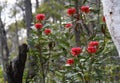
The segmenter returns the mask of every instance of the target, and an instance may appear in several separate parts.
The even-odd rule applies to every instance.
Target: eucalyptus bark
[[[102,0],[103,8],[104,15],[106,19],[106,23],[109,31],[111,35],[113,41],[116,47],[120,57],[120,0]]]

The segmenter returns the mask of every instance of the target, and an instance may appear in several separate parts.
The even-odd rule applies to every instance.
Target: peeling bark
[[[106,19],[106,23],[109,31],[111,35],[113,41],[116,47],[120,57],[120,0],[102,0],[103,6],[104,15]]]

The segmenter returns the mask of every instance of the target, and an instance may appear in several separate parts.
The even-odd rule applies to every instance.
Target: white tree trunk
[[[109,31],[111,35],[113,41],[116,47],[120,57],[120,0],[102,0],[103,5],[103,9],[104,15],[106,19],[106,23]]]

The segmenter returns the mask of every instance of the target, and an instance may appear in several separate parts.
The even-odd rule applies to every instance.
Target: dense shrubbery
[[[98,8],[100,9],[95,9],[94,7],[90,6],[90,7],[85,4],[84,4],[75,8],[73,5],[69,5],[69,8],[65,11],[66,15],[61,16],[61,20],[58,23],[49,21],[47,15],[43,14],[37,14],[36,17],[35,26],[32,32],[31,36],[31,40],[29,40],[29,44],[33,46],[30,50],[29,55],[35,57],[36,66],[34,69],[36,70],[36,74],[38,74],[30,81],[34,81],[44,83],[81,83],[94,83],[98,82],[100,83],[104,82],[106,83],[115,82],[116,78],[120,75],[114,73],[114,71],[118,71],[119,66],[112,63],[110,63],[111,58],[112,54],[115,49],[106,27],[105,20],[105,19],[100,12],[101,7]]]

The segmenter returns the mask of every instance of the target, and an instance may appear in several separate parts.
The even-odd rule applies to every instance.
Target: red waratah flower
[[[82,51],[83,50],[79,47],[75,47],[71,49],[71,54],[74,56],[78,56]]]
[[[71,65],[74,64],[74,59],[73,58],[69,58],[66,63],[67,64]]]
[[[74,8],[69,8],[67,11],[68,15],[70,16],[76,13],[76,9]]]
[[[82,12],[89,13],[90,11],[89,6],[83,6],[80,8]]]
[[[106,20],[104,16],[102,18],[103,23],[104,22],[106,22]]]
[[[74,26],[70,23],[69,23],[65,25],[65,28],[68,28]]]
[[[89,45],[87,46],[94,46],[92,47],[96,46],[95,47],[99,45],[99,42],[97,41],[93,41],[89,42]]]
[[[44,26],[40,23],[36,23],[35,25],[36,29],[40,29]]]
[[[44,32],[46,35],[50,34],[51,33],[51,29],[45,29]]]
[[[90,53],[96,53],[97,51],[97,49],[96,48],[92,46],[88,46],[87,51]]]
[[[41,21],[45,19],[45,14],[37,14],[36,16],[36,20]]]

